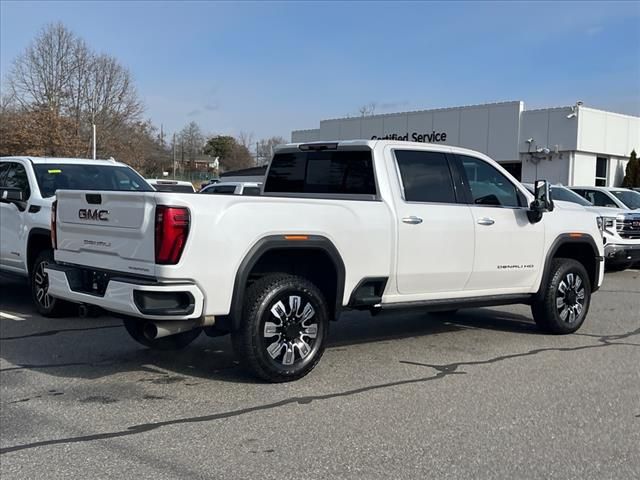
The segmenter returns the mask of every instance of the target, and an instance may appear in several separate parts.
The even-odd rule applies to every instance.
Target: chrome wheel
[[[560,320],[568,324],[573,324],[579,319],[583,311],[585,304],[585,293],[584,282],[581,276],[573,272],[568,272],[560,282],[556,294],[556,306]]]
[[[52,301],[52,297],[48,293],[49,282],[48,281],[48,276],[44,270],[49,262],[43,261],[38,264],[34,273],[34,283],[36,300],[43,308],[48,309],[51,307]]]
[[[310,302],[297,295],[290,295],[285,299],[277,300],[267,312],[263,330],[263,338],[267,353],[272,360],[284,366],[290,366],[304,361],[314,349],[315,343],[318,336],[318,325],[315,319],[316,311]]]

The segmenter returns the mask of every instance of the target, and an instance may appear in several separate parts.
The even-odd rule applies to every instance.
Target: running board
[[[430,300],[407,302],[391,303],[384,303],[380,306],[383,310],[392,309],[420,309],[426,311],[451,310],[456,310],[466,308],[474,308],[506,305],[519,304],[530,304],[534,294],[509,294],[507,295],[497,295],[477,297],[467,297],[451,299],[446,299]]]

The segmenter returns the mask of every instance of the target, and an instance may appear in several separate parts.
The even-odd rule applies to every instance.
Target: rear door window
[[[395,150],[395,156],[400,173],[403,187],[405,200],[409,202],[456,203],[456,197],[452,175],[445,153],[414,150]]]
[[[277,193],[326,194],[346,196],[366,196],[373,197],[377,193],[371,151],[367,150],[307,151],[279,153],[275,155],[272,161],[264,189],[265,193]]]

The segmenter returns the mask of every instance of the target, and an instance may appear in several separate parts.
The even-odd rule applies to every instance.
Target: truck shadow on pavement
[[[131,339],[124,329],[120,320],[109,317],[46,319],[36,314],[24,283],[0,280],[3,294],[0,298],[0,311],[17,313],[23,317],[23,321],[2,320],[0,332],[0,357],[4,361],[0,369],[3,383],[8,386],[19,381],[19,371],[30,370],[60,377],[94,379],[125,373],[139,372],[141,377],[138,381],[156,384],[181,383],[188,386],[201,379],[240,383],[256,383],[255,379],[242,369],[233,352],[229,337],[210,338],[203,334],[187,348],[177,351],[155,351],[144,348]],[[455,332],[472,328],[529,334],[538,332],[531,320],[523,316],[497,310],[477,309],[446,315],[431,315],[424,313],[384,313],[373,318],[368,312],[346,312],[339,322],[331,324],[327,348],[328,352],[359,344],[372,344]]]

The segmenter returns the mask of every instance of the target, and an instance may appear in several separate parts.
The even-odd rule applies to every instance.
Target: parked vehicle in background
[[[602,218],[603,226],[603,239],[605,247],[605,261],[608,268],[615,270],[623,270],[640,262],[640,212],[634,212],[624,209],[615,207],[596,206],[580,195],[567,187],[559,185],[551,185],[552,197],[560,207],[565,202],[580,205]],[[524,184],[529,191],[533,192],[533,184]]]
[[[206,194],[224,194],[247,195],[255,196],[260,194],[262,184],[257,182],[219,182],[212,185],[210,185],[202,189],[199,193]]]
[[[168,179],[146,179],[147,183],[148,183],[157,191],[172,192],[189,193],[193,193],[196,191],[192,183],[187,181],[183,181]]]
[[[220,179],[218,178],[214,178],[200,184],[200,188],[199,191],[200,191],[210,185],[216,184],[216,183],[220,182]]]
[[[87,202],[95,196],[87,192],[59,191],[56,212],[56,264],[48,267],[52,294],[59,298],[98,306],[124,316],[129,335],[145,346],[162,349],[185,347],[203,331],[210,335],[230,333],[238,358],[259,377],[273,383],[298,379],[313,369],[324,352],[330,320],[336,320],[344,309],[415,309],[453,312],[460,308],[524,303],[531,306],[533,318],[542,330],[562,335],[576,331],[585,320],[593,293],[602,285],[604,267],[602,234],[595,215],[581,208],[569,211],[554,207],[547,181],[538,181],[533,196],[500,165],[481,153],[443,145],[392,141],[365,140],[286,145],[276,149],[260,196],[220,195],[214,197],[160,192],[138,193],[101,192],[101,207],[111,210],[110,222],[77,222],[76,211],[96,207]],[[202,267],[215,261],[215,269]]]
[[[618,208],[629,210],[640,210],[640,193],[630,189],[613,187],[571,186],[570,189],[585,198],[596,206]]]
[[[64,312],[64,302],[48,295],[48,277],[44,269],[53,259],[51,232],[51,207],[58,189],[89,191],[93,190],[110,191],[130,191],[149,192],[154,191],[141,176],[127,165],[111,160],[99,160],[56,158],[17,157],[1,157],[0,162],[0,272],[29,278],[33,300],[39,313],[46,316],[53,316]],[[88,203],[86,207],[75,212],[75,221],[81,223],[87,221],[109,222],[111,212],[99,207],[99,194],[94,197],[88,196]],[[92,244],[101,244],[97,238]]]

